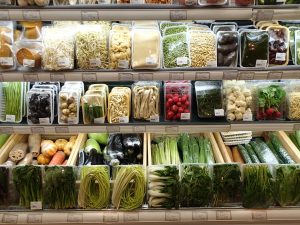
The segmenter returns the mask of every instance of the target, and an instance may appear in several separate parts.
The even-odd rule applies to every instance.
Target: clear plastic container
[[[41,68],[41,61],[42,47],[41,43],[37,42],[26,42],[20,41],[15,43],[16,53],[16,60],[18,64],[18,67],[23,70],[37,70]]]
[[[216,38],[215,34],[211,31],[190,31],[189,34],[190,35],[189,40],[191,67],[195,68],[204,67],[216,67],[217,65],[217,47]]]
[[[79,4],[82,5],[90,5],[105,4],[110,4],[112,3],[111,0],[79,0]]]
[[[195,87],[197,106],[198,117],[201,118],[212,118],[225,116],[223,105],[222,90],[222,82],[220,81],[196,81],[195,83]]]
[[[285,83],[283,82],[263,82],[265,83],[261,83],[257,84],[256,91],[257,100],[256,101],[257,106],[256,113],[256,119],[259,120],[284,120],[285,118],[286,96],[286,92]]]
[[[0,3],[0,5],[10,5],[8,6],[12,5],[16,5],[16,1],[14,0],[2,0]]]
[[[221,66],[230,67],[237,67],[238,61],[238,52],[239,40],[239,36],[238,32],[234,31],[219,31],[217,34],[217,54],[218,52],[217,59],[217,65],[223,67]]]
[[[267,29],[269,36],[269,65],[272,66],[277,66],[288,65],[289,59],[289,32],[288,28],[281,26],[269,26]]]
[[[269,36],[267,31],[251,30],[244,30],[240,32],[240,66],[243,67],[267,67],[268,64],[269,46],[268,42]]]
[[[130,88],[124,87],[114,87],[111,91],[108,97],[108,122],[111,123],[129,123],[130,114],[131,106],[131,92]]]
[[[105,107],[106,103],[106,95],[100,94],[101,93],[93,94],[85,94],[81,99],[82,111],[84,124],[95,124],[104,123],[105,121],[106,115],[106,111]]]
[[[133,118],[137,120],[146,120],[152,122],[159,122],[160,100],[160,83],[156,82],[152,82],[141,81],[134,83],[132,86],[132,104]]]
[[[36,42],[37,41],[42,41],[42,33],[41,35],[42,22],[32,21],[22,21],[24,22],[20,22],[23,27],[22,30],[22,32],[20,37],[21,41],[29,42],[32,41]],[[48,0],[37,0],[40,1],[50,1]]]
[[[164,29],[168,27],[177,26],[183,25],[186,23],[181,22],[177,22],[165,21],[161,21],[159,27],[160,25],[160,30],[163,34]]]
[[[165,120],[190,120],[191,118],[191,83],[187,81],[173,81],[175,82],[166,81],[164,85],[164,95]]]
[[[285,4],[286,0],[256,0],[256,4],[259,5],[280,5]]]
[[[163,64],[164,68],[174,68],[189,67],[191,62],[190,58],[189,49],[189,45],[188,40],[187,33],[177,33],[179,34],[167,35],[169,36],[164,36],[162,41],[163,55]]]
[[[241,80],[230,80],[226,81],[223,81],[223,86],[224,96],[226,107],[226,114],[227,120],[232,121],[250,121],[254,120],[253,116],[255,109],[255,100],[252,86],[253,86],[251,82],[249,82]]]
[[[64,90],[59,93],[59,98],[58,123],[61,124],[78,124],[79,122],[79,113],[80,99],[80,95],[78,91],[76,90],[70,90],[68,91]]]
[[[159,69],[161,66],[161,38],[160,33],[158,30],[154,29],[134,29],[133,31],[132,42],[132,68],[135,69]],[[147,45],[144,44],[147,43]]]
[[[188,30],[188,26],[186,25],[178,25],[180,26],[176,26],[166,27],[163,31],[163,35],[165,36],[167,35],[171,35],[180,33],[187,32]]]
[[[53,4],[54,6],[69,5],[76,5],[78,4],[78,0],[53,0]]]
[[[237,6],[251,6],[255,4],[255,1],[253,0],[231,0],[230,3],[230,5]]]
[[[0,165],[0,182],[1,186],[0,199],[0,210],[6,210],[8,207],[10,203],[10,188],[9,184],[10,178],[10,174],[9,167]]]
[[[0,46],[0,71],[13,70],[16,68],[16,63],[14,55],[13,42],[14,41],[13,34],[14,29],[13,28],[13,23],[10,21],[0,21],[0,31],[1,29],[0,38],[1,41]]]
[[[290,49],[289,50],[290,52],[290,56],[292,59],[293,64],[296,65],[295,56],[295,32],[298,30],[300,30],[300,27],[288,27],[289,31],[289,37],[290,35],[289,44]]]
[[[296,65],[300,65],[300,30],[296,30],[298,31],[295,31],[295,59]]]
[[[286,110],[287,114],[287,118],[291,120],[300,120],[300,82],[298,81],[292,81],[288,83],[287,90],[287,108]]]
[[[198,0],[198,4],[203,6],[212,5],[225,5],[229,2],[226,0]]]
[[[216,34],[220,31],[236,31],[238,26],[237,23],[233,22],[213,22],[210,27],[212,31]]]

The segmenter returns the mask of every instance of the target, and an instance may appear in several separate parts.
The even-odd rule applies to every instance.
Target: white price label
[[[129,68],[129,61],[127,60],[119,60],[118,63],[118,68],[126,69]]]
[[[276,57],[275,60],[278,61],[286,61],[286,53],[276,53]]]
[[[66,126],[58,126],[60,127],[55,127],[55,133],[69,133],[69,128]]]
[[[253,211],[252,214],[252,219],[258,221],[263,221],[267,220],[267,212],[265,211],[259,210],[257,211]]]
[[[215,116],[220,116],[220,117],[224,116],[224,109],[214,109]]]
[[[180,118],[182,120],[190,120],[190,113],[181,113]]]
[[[50,124],[50,120],[49,117],[47,118],[39,118],[39,124]]]
[[[177,57],[176,61],[178,66],[185,65],[189,64],[188,63],[188,58],[186,57]]]
[[[153,65],[157,63],[157,59],[153,57],[146,57],[145,61],[146,63],[146,65]]]
[[[74,124],[78,124],[78,119],[79,118],[75,117],[70,118],[69,116],[68,120],[68,124],[72,124],[70,125]]]
[[[119,217],[118,212],[114,212],[112,213],[104,213],[104,216],[103,221],[106,222],[117,222],[119,221]]]
[[[18,215],[12,214],[4,214],[2,221],[4,223],[13,224],[17,224],[18,220]]]
[[[217,67],[217,61],[215,60],[211,61],[208,61],[207,63],[207,67]]]
[[[28,214],[27,219],[27,223],[32,224],[42,224],[42,214]]]
[[[119,117],[119,123],[129,123],[129,118],[126,116],[122,117]]]
[[[23,16],[24,20],[41,20],[40,11],[38,10],[24,10],[23,12]]]
[[[252,121],[253,119],[253,114],[251,113],[245,113],[243,116],[243,121]]]
[[[101,124],[105,122],[105,118],[103,117],[99,118],[94,118],[94,123],[97,124]]]
[[[82,223],[83,221],[83,215],[78,213],[69,213],[67,217],[67,222],[74,223]]]
[[[26,67],[35,67],[35,60],[28,59],[24,59],[23,62],[23,66]]]
[[[159,122],[159,115],[151,115],[150,118],[150,122]]]
[[[6,115],[6,122],[16,122],[16,116],[14,115]]]
[[[0,13],[0,20],[10,20],[9,13],[7,10],[1,10]]]
[[[139,220],[139,214],[136,212],[125,212],[123,218],[124,218],[124,222],[138,222]]]
[[[195,79],[198,80],[210,80],[210,72],[196,72]]]
[[[256,60],[256,67],[267,67],[267,60]]]
[[[197,220],[204,221],[208,220],[208,213],[206,212],[197,211],[193,211],[192,214],[192,220]]]
[[[70,60],[67,58],[61,57],[57,59],[57,66],[60,67],[69,67],[70,65]]]
[[[30,209],[33,210],[41,210],[42,208],[42,202],[40,201],[33,201],[35,202],[30,202]]]
[[[170,13],[170,20],[187,20],[187,10],[171,10]]]
[[[232,219],[231,212],[232,211],[226,210],[220,210],[216,212],[216,219],[219,220],[230,220]]]
[[[0,65],[5,66],[13,66],[14,65],[13,58],[11,57],[0,57]]]
[[[83,80],[84,81],[89,82],[93,82],[97,81],[97,77],[96,73],[84,73],[82,74]]]
[[[99,58],[93,58],[95,59],[90,59],[89,62],[91,67],[100,67],[101,65],[101,59]]]
[[[97,21],[99,19],[98,14],[98,12],[96,11],[83,11],[82,10],[81,15],[82,20],[86,20]]]
[[[178,212],[167,211],[166,214],[166,221],[180,221],[180,213]]]

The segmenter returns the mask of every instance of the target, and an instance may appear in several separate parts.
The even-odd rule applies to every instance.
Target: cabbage
[[[107,145],[108,141],[109,135],[108,133],[89,133],[88,136],[90,138],[96,140],[99,144],[106,145]]]

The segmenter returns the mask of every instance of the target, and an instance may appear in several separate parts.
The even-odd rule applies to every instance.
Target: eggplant
[[[106,164],[111,165],[119,165],[124,158],[123,148],[122,139],[122,135],[120,134],[111,134],[109,137],[108,144],[106,147],[103,152],[104,156],[104,161],[105,159]]]

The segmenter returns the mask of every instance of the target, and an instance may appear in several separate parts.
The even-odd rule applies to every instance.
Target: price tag
[[[100,58],[96,58],[94,59],[90,59],[89,62],[91,67],[100,67],[101,65],[101,59]]]
[[[165,132],[178,132],[178,126],[166,126],[165,128]]]
[[[276,53],[276,57],[275,60],[278,61],[286,61],[286,53]]]
[[[226,80],[236,80],[238,76],[238,71],[223,71],[223,79]]]
[[[70,60],[68,58],[60,57],[57,59],[57,66],[60,67],[64,68],[64,67],[68,68],[70,65]]]
[[[53,81],[63,82],[67,79],[65,79],[65,74],[63,73],[51,73],[50,76],[50,80]]]
[[[119,123],[129,123],[129,117],[125,116],[123,117],[119,117]]]
[[[31,67],[29,68],[35,67],[35,60],[27,59],[23,59],[23,66],[26,67]]]
[[[15,115],[6,115],[6,122],[14,122],[12,123],[16,122],[16,118]]]
[[[0,13],[0,20],[10,20],[9,13],[7,10],[1,10]]]
[[[120,131],[120,127],[118,126],[112,125],[114,126],[106,126],[106,129],[108,133],[119,133]]]
[[[197,5],[197,1],[195,0],[185,0],[185,5],[190,6]]]
[[[263,67],[263,68],[267,67],[267,60],[256,60],[256,67]]]
[[[60,127],[55,127],[55,133],[69,133],[69,128],[66,126],[58,126]]]
[[[42,214],[28,214],[27,219],[27,223],[32,224],[42,224]]]
[[[216,219],[219,220],[230,220],[232,219],[231,212],[232,211],[224,210],[218,210],[216,213]]]
[[[39,118],[39,124],[50,124],[50,119],[48,118]]]
[[[267,212],[262,210],[257,210],[259,211],[252,211],[252,219],[256,221],[263,221],[267,220]]]
[[[243,116],[243,121],[253,121],[253,114],[251,113],[245,113]]]
[[[258,10],[256,14],[256,21],[271,21],[273,20],[274,10],[270,9],[261,9],[263,10]]]
[[[153,80],[153,73],[141,73],[137,74],[139,75],[139,80],[148,81]]]
[[[40,11],[38,10],[23,10],[23,16],[24,20],[41,20]]]
[[[12,224],[17,224],[18,219],[18,215],[12,214],[4,214],[2,221],[3,223]]]
[[[155,65],[157,63],[157,59],[153,57],[146,57],[145,61],[146,63],[146,65]]]
[[[32,82],[39,81],[38,74],[36,73],[24,73],[23,76],[24,81],[28,82]]]
[[[96,73],[83,73],[82,75],[83,77],[83,81],[89,82],[93,82],[97,81],[97,77]]]
[[[195,79],[198,80],[210,80],[210,72],[196,72]]]
[[[42,202],[40,201],[33,201],[35,202],[30,202],[30,209],[33,210],[41,210],[42,208]]]
[[[186,57],[177,57],[176,61],[178,66],[185,65],[189,64],[188,63],[188,58]]]
[[[150,122],[159,122],[159,115],[151,115],[150,118]]]
[[[250,71],[241,71],[239,74],[239,79],[242,80],[253,80],[254,78],[254,72]]]
[[[81,18],[82,20],[86,20],[97,21],[99,19],[98,14],[98,12],[96,11],[82,11],[81,14]]]
[[[127,69],[129,68],[129,61],[127,60],[119,60],[118,63],[118,68]]]
[[[280,72],[275,71],[277,72],[271,72],[271,70],[268,74],[268,79],[276,80],[280,80],[282,78],[282,74],[284,73]]]
[[[125,223],[126,222],[135,222],[139,221],[139,214],[135,212],[125,212],[123,218]]]
[[[220,117],[224,116],[224,109],[214,109],[215,116],[219,116]]]
[[[44,134],[45,132],[45,131],[44,127],[31,127],[31,133],[33,133]]]
[[[190,113],[181,113],[180,118],[182,120],[190,120]]]
[[[78,213],[69,213],[67,217],[67,222],[74,223],[82,223],[83,221],[83,215]]]
[[[192,214],[192,220],[197,220],[204,221],[208,220],[208,213],[206,212],[197,211],[193,211]]]
[[[183,80],[184,78],[184,72],[170,72],[169,76],[171,80]]]
[[[94,123],[97,124],[101,124],[105,122],[105,118],[103,117],[99,118],[94,118]]]
[[[187,20],[187,10],[171,10],[170,13],[170,20]]]
[[[206,66],[209,67],[217,67],[217,61],[215,60],[211,61],[208,61]]]
[[[104,213],[104,216],[103,221],[106,222],[118,222],[119,220],[118,212],[113,212],[115,213]]]
[[[9,134],[14,133],[13,127],[0,127],[0,133],[4,133]]]
[[[180,221],[180,213],[178,212],[167,211],[166,214],[166,221]]]
[[[14,64],[13,58],[11,57],[0,57],[0,65],[5,66],[13,66]]]
[[[144,126],[134,126],[133,129],[135,133],[142,133],[146,132],[146,127]]]
[[[119,81],[132,81],[133,79],[133,74],[131,73],[119,73]]]

